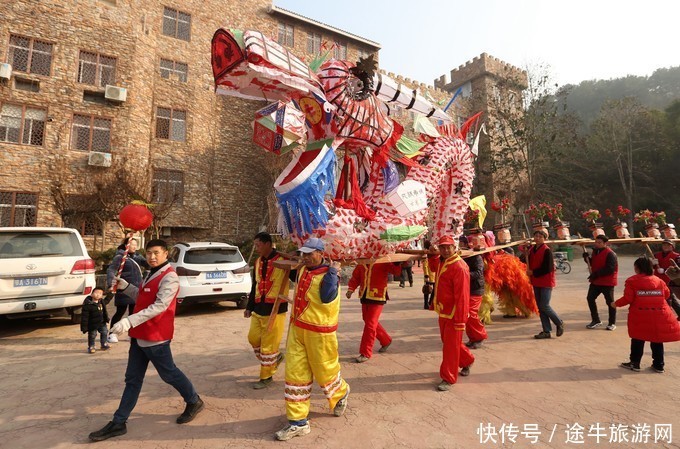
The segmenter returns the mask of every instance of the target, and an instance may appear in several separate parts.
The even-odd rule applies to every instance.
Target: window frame
[[[21,145],[35,147],[44,148],[47,134],[47,126],[46,128],[48,113],[48,109],[27,104],[10,102],[0,100],[0,122],[2,119],[2,110],[5,105],[19,106],[22,108],[21,117],[21,121],[18,134],[20,138],[18,142],[9,141],[0,139],[0,144]],[[41,145],[37,145],[30,143],[30,136],[28,144],[24,142],[24,136],[26,121],[26,113],[27,109],[32,109],[42,111],[44,111],[43,130]]]
[[[192,32],[191,30],[192,26],[192,15],[184,11],[171,7],[163,5],[163,12],[161,18],[161,33],[162,35],[170,37],[187,42],[191,42]],[[189,17],[188,28],[188,35],[187,39],[179,38],[179,25],[180,21],[179,16],[180,13],[185,15]],[[165,21],[166,17],[167,17],[173,20],[175,25],[174,34],[170,35],[165,33]],[[175,13],[175,17],[166,16],[166,12],[171,11]]]
[[[22,191],[18,191],[0,190],[0,194],[3,193],[7,193],[11,194],[10,213],[10,219],[8,227],[18,226],[15,222],[16,201],[17,195],[23,194],[32,195],[36,198],[33,206],[34,210],[34,223],[28,227],[37,227],[38,208],[39,204],[40,195],[38,192]],[[0,201],[0,208],[2,207],[2,203]],[[31,206],[29,205],[21,205],[24,206]]]
[[[277,24],[277,33],[276,42],[283,46],[290,47],[294,47],[295,38],[294,37],[295,28],[292,24],[284,22],[279,21]],[[281,41],[282,31],[283,33],[283,41]]]
[[[348,45],[346,42],[334,41],[334,45],[335,44],[333,49],[334,59],[339,60],[347,60]]]
[[[307,53],[314,55],[320,54],[323,40],[323,36],[318,33],[307,31]],[[318,48],[315,47],[317,43],[315,38],[318,38]],[[310,44],[312,48],[310,49]]]
[[[30,37],[22,34],[10,33],[9,36],[7,51],[7,62],[12,65],[12,70],[20,73],[43,77],[51,77],[53,73],[53,61],[55,42],[38,38]],[[31,71],[33,59],[34,45],[36,41],[46,44],[49,44],[51,47],[49,69],[49,74],[36,73]],[[27,39],[29,40],[28,57],[26,65],[27,65],[27,71],[17,69],[13,59],[14,57],[14,53],[13,48],[20,48],[24,50],[26,48],[13,46],[11,42],[12,37]]]
[[[168,140],[172,142],[178,142],[185,143],[187,142],[188,128],[188,119],[189,115],[187,109],[182,109],[170,107],[156,106],[155,121],[155,130],[154,135],[156,139]],[[173,125],[175,121],[179,121],[181,120],[176,120],[174,114],[176,112],[184,112],[184,126],[183,139],[179,140],[173,139]],[[159,136],[159,118],[166,119],[169,121],[168,130],[168,137],[163,137]],[[170,111],[170,117],[159,117],[158,113],[161,109]]]
[[[180,170],[154,167],[152,173],[152,202],[156,204],[176,204],[182,207],[184,199],[185,171]],[[172,174],[177,174],[181,175],[181,179],[179,182],[169,178]],[[170,189],[169,188],[170,184],[174,186],[172,193],[178,196],[176,198],[169,198]],[[180,188],[179,194],[177,194],[177,186],[181,187]],[[162,189],[159,187],[159,183],[162,183]],[[161,190],[164,192],[161,194]]]
[[[118,58],[116,57],[94,51],[80,49],[78,56],[78,68],[76,72],[76,83],[103,88],[108,84],[115,85],[116,79],[116,73]],[[82,77],[81,66],[82,62],[81,55],[84,53],[88,53],[96,56],[95,68],[94,83],[82,81]],[[102,72],[102,69],[101,57],[113,59],[114,63],[112,71],[111,82],[103,85],[101,84],[102,80],[101,76]],[[84,61],[89,63],[89,61]]]
[[[171,59],[160,57],[159,60],[159,71],[161,78],[168,80],[172,80],[172,74],[184,74],[184,80],[177,77],[179,82],[188,83],[189,68],[189,64]],[[167,61],[172,63],[172,69],[168,68],[164,68],[162,65],[163,61]],[[186,66],[186,72],[183,72],[176,69],[178,64]],[[167,78],[163,76],[163,69],[169,72]]]
[[[100,116],[92,114],[87,114],[74,112],[71,117],[71,133],[69,141],[69,150],[89,153],[92,152],[99,152],[112,154],[113,150],[112,145],[113,123],[113,118],[106,116]],[[77,116],[90,118],[89,131],[88,149],[84,150],[79,148],[75,148],[74,143],[74,139],[75,117]],[[93,149],[94,123],[94,119],[107,120],[110,124],[109,133],[108,152],[100,149]]]

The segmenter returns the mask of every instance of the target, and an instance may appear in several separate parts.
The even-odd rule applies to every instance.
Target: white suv
[[[64,310],[70,314],[73,322],[79,322],[80,317],[79,312],[86,295],[90,294],[95,285],[95,263],[89,256],[80,234],[75,229],[65,228],[9,227],[0,229],[0,314],[12,318],[50,315]]]
[[[250,272],[250,268],[236,246],[218,242],[194,242],[186,243],[182,242],[173,246],[169,257],[170,263],[177,272],[180,282],[180,290],[178,296],[178,304],[185,304],[205,302],[234,301],[239,308],[245,308],[252,283]]]

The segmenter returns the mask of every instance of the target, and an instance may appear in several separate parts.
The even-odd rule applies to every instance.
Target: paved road
[[[666,345],[666,374],[658,374],[645,370],[637,374],[617,367],[628,358],[629,342],[625,326],[627,312],[621,309],[618,330],[587,330],[586,275],[584,263],[575,260],[573,273],[559,276],[552,303],[567,325],[564,337],[538,341],[531,337],[541,329],[538,318],[507,321],[494,312],[489,343],[474,352],[477,358],[470,377],[464,378],[448,393],[436,392],[441,347],[435,315],[421,309],[420,285],[399,290],[396,283],[391,284],[392,301],[385,308],[382,322],[396,340],[387,354],[377,354],[365,364],[355,364],[362,327],[358,300],[344,301],[339,332],[342,372],[352,387],[347,414],[339,419],[330,415],[320,389],[315,387],[312,403],[312,434],[286,443],[273,441],[272,434],[284,425],[283,372],[278,373],[270,389],[255,391],[250,387],[259,370],[246,340],[248,321],[230,304],[196,306],[178,316],[173,349],[177,364],[191,377],[208,407],[193,423],[180,426],[173,421],[183,408],[181,398],[150,369],[142,394],[128,425],[128,435],[97,444],[107,448],[264,448],[291,445],[301,448],[527,448],[531,447],[642,448],[678,447],[680,429],[680,343]],[[108,422],[122,392],[127,342],[120,342],[108,353],[85,354],[86,338],[64,318],[47,320],[0,323],[0,448],[65,448],[87,444],[87,434]],[[655,433],[668,429],[661,425],[672,424],[673,443],[654,442]],[[632,273],[632,257],[622,257],[620,281]],[[645,367],[652,363],[648,347],[642,362]],[[648,443],[634,442],[646,436],[645,425],[649,426]],[[609,442],[626,434],[627,442]],[[604,299],[600,299],[600,313],[605,313]]]

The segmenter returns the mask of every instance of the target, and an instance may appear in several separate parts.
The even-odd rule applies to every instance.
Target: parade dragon
[[[461,235],[474,177],[473,154],[464,139],[471,122],[456,129],[451,123],[451,118],[417,92],[376,71],[376,63],[371,55],[356,62],[320,58],[307,65],[285,48],[258,32],[220,28],[212,38],[212,64],[217,94],[273,102],[256,113],[253,125],[253,139],[256,144],[278,155],[292,150],[293,158],[274,184],[280,213],[279,229],[299,244],[311,235],[325,240],[328,257],[334,260],[374,259],[404,249],[428,232],[434,242],[444,235]],[[390,117],[390,111],[401,108],[438,121],[438,127],[432,126],[416,140],[407,138],[401,125]]]

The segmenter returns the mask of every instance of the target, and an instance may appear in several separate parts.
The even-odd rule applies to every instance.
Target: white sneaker
[[[333,412],[334,416],[339,417],[343,415],[344,414],[347,407],[348,397],[350,393],[350,388],[348,384],[346,394],[337,402],[334,408]]]
[[[291,439],[297,436],[301,436],[309,434],[312,431],[308,422],[303,425],[299,426],[290,424],[275,433],[276,439],[280,441],[286,441]]]
[[[107,340],[110,343],[117,343],[118,341],[117,335],[112,333],[108,335]]]
[[[611,325],[607,325],[606,328],[607,330],[612,331],[616,329],[616,325],[612,324]]]

